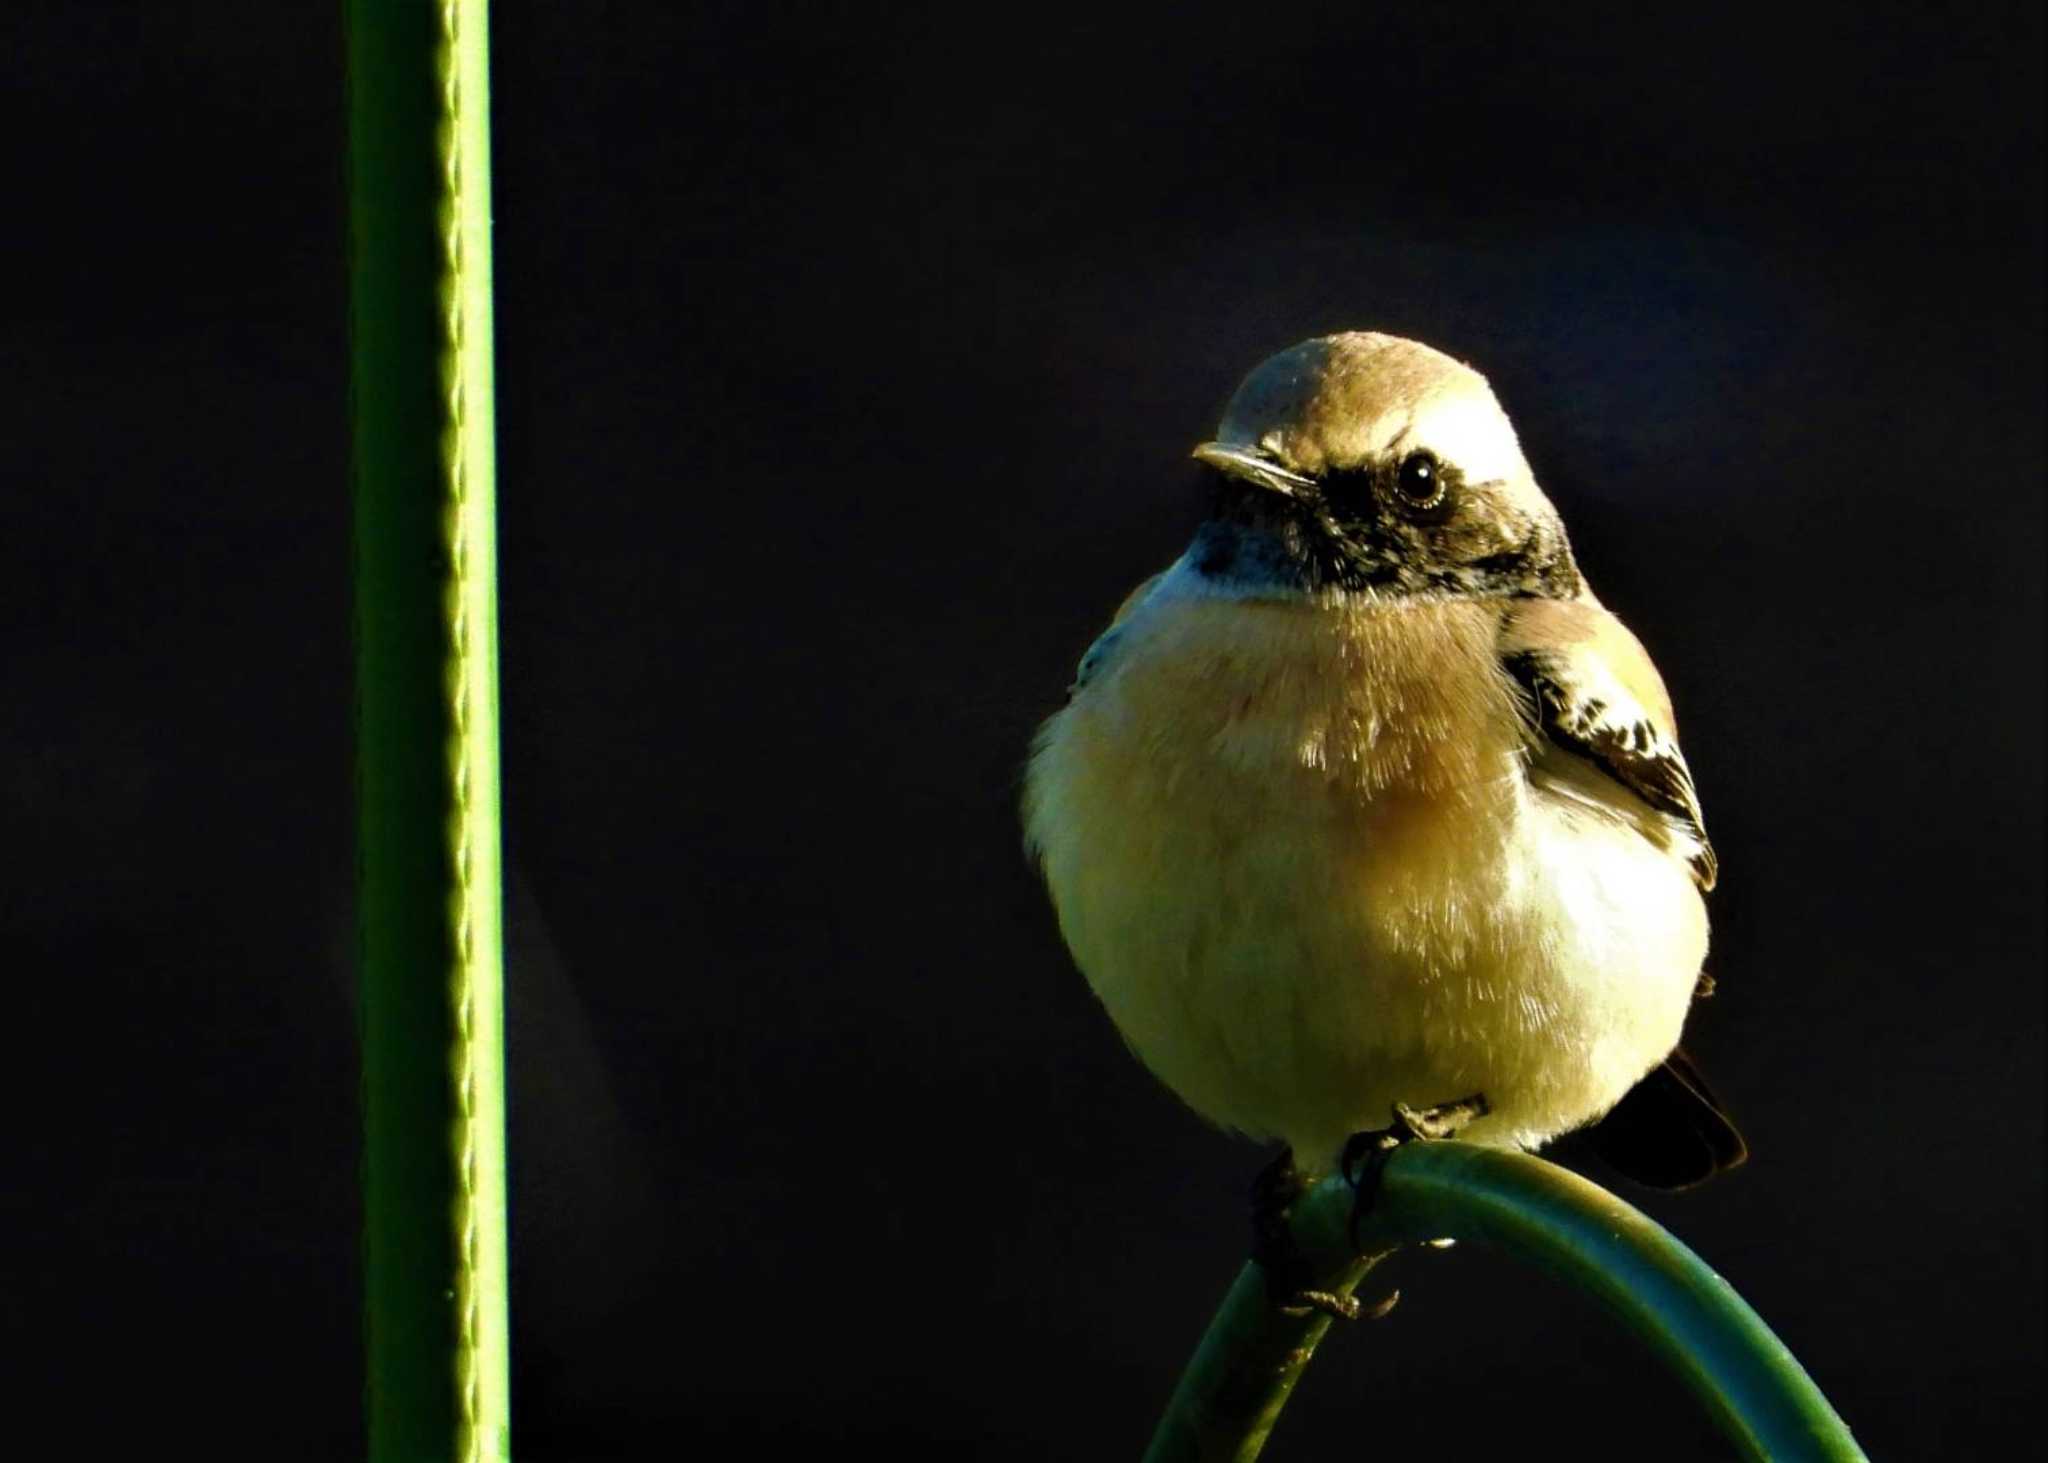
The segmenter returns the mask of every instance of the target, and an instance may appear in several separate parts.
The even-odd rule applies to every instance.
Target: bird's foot
[[[1329,1291],[1306,1289],[1296,1291],[1279,1309],[1290,1316],[1303,1316],[1312,1311],[1320,1311],[1335,1318],[1349,1321],[1383,1319],[1395,1309],[1401,1297],[1398,1287],[1368,1307],[1353,1296]]]
[[[1296,1296],[1309,1294],[1313,1278],[1307,1260],[1294,1239],[1289,1221],[1293,1204],[1306,1192],[1306,1184],[1293,1163],[1292,1148],[1283,1146],[1275,1158],[1255,1177],[1251,1192],[1252,1256],[1267,1278],[1269,1297],[1276,1306],[1289,1306]]]
[[[1293,1161],[1291,1149],[1285,1147],[1259,1174],[1253,1184],[1251,1199],[1253,1240],[1252,1255],[1265,1274],[1270,1302],[1287,1315],[1302,1316],[1316,1310],[1341,1320],[1380,1319],[1390,1312],[1399,1298],[1398,1290],[1368,1308],[1353,1296],[1315,1287],[1313,1270],[1295,1239],[1289,1222],[1292,1206],[1308,1189]]]
[[[1354,1197],[1347,1233],[1354,1250],[1359,1247],[1358,1230],[1361,1219],[1370,1211],[1378,1193],[1384,1164],[1392,1153],[1408,1142],[1449,1139],[1491,1109],[1483,1093],[1475,1094],[1421,1110],[1396,1102],[1389,1128],[1356,1132],[1345,1144],[1340,1161],[1341,1173],[1353,1189]]]

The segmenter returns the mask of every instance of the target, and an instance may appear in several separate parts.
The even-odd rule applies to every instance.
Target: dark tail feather
[[[1603,1118],[1584,1132],[1593,1151],[1620,1175],[1650,1187],[1668,1190],[1686,1189],[1742,1164],[1749,1156],[1747,1145],[1709,1084],[1682,1047],[1651,1071]]]

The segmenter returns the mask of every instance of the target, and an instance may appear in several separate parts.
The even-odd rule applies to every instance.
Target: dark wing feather
[[[1694,782],[1674,735],[1582,646],[1556,649],[1520,649],[1504,657],[1503,666],[1529,697],[1535,720],[1549,739],[1562,749],[1588,761],[1655,810],[1687,826],[1699,846],[1690,862],[1701,889],[1712,889],[1718,877],[1717,859],[1707,836]]]

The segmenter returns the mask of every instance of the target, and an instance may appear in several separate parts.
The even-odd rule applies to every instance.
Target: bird
[[[1300,1184],[1419,1133],[1526,1151],[1594,1123],[1595,1146],[1621,1174],[1661,1188],[1684,1188],[1743,1162],[1748,1146],[1679,1040],[1703,976],[1716,859],[1664,685],[1644,646],[1594,594],[1497,398],[1481,373],[1438,349],[1387,333],[1354,331],[1306,340],[1253,368],[1194,457],[1210,508],[1181,557],[1132,591],[1081,660],[1066,702],[1039,728],[1023,775],[1023,828],[1073,959],[1136,1057],[1195,1111],[1222,1128],[1282,1144],[1278,1164]]]

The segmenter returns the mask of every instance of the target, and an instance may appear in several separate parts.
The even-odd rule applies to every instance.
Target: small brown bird
[[[1743,1142],[1675,1046],[1701,977],[1716,862],[1661,678],[1640,643],[1594,596],[1503,412],[1480,374],[1427,346],[1382,334],[1350,333],[1305,342],[1259,365],[1231,399],[1216,437],[1194,451],[1213,483],[1213,511],[1181,558],[1136,589],[1082,660],[1069,702],[1040,730],[1027,773],[1024,820],[1072,955],[1138,1057],[1198,1112],[1229,1129],[1285,1141],[1303,1172],[1328,1169],[1354,1134],[1384,1127],[1394,1109],[1424,1110],[1478,1095],[1462,1138],[1528,1149],[1610,1113],[1608,1156],[1633,1177],[1676,1188],[1742,1161]]]

